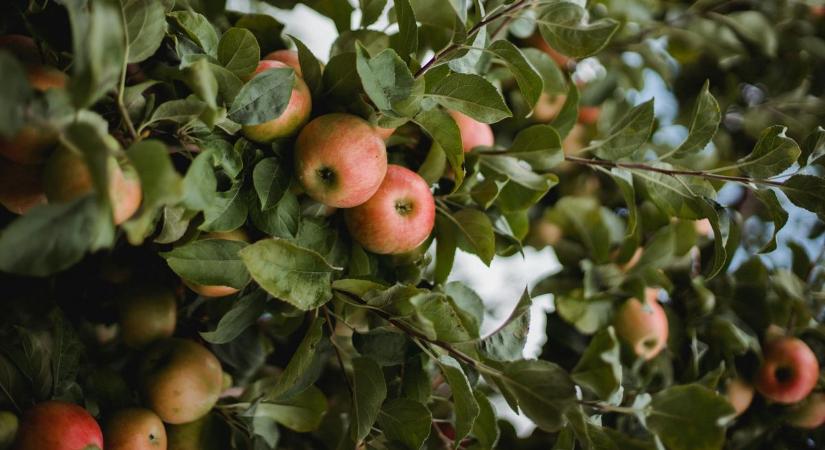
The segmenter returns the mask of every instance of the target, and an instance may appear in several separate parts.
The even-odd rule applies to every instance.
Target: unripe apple
[[[236,293],[240,290],[231,286],[213,285],[203,285],[193,282],[187,280],[183,280],[185,285],[198,294],[205,297],[225,297]],[[249,237],[241,228],[227,232],[215,232],[205,234],[201,239],[220,239],[247,242],[249,242]]]
[[[387,171],[387,157],[385,144],[368,122],[354,115],[335,113],[317,117],[304,127],[298,137],[295,148],[295,162],[298,179],[308,195],[315,200],[326,205],[341,208],[350,208],[366,202],[378,189]]]
[[[165,422],[171,424],[180,424],[194,421],[208,414],[219,398],[223,379],[221,365],[217,358],[205,347],[189,340],[171,338],[154,343],[145,354],[140,370],[141,388],[142,396],[147,406],[152,410]]]
[[[274,51],[266,55],[262,60],[269,60],[278,61],[294,69],[297,75],[301,77],[303,76],[298,53],[294,51],[282,49]]]
[[[416,173],[404,167],[396,165],[389,165],[386,176],[378,190],[367,202],[345,212],[346,223],[352,237],[367,250],[381,254],[396,254],[408,252],[414,249],[427,239],[434,226],[435,210],[434,198],[427,183]]]
[[[567,98],[565,94],[559,94],[551,95],[543,92],[540,96],[533,110],[532,118],[539,122],[546,123],[555,119],[561,110]]]
[[[480,146],[490,147],[494,145],[494,135],[491,127],[487,124],[474,119],[457,111],[448,111],[456,123],[459,129],[464,152],[469,152],[474,148]]]
[[[44,192],[42,174],[43,170],[41,166],[22,165],[12,162],[0,157],[0,204],[13,213],[22,215],[35,206],[47,203],[46,196]]]
[[[729,403],[734,407],[736,417],[740,415],[751,405],[754,395],[754,388],[752,384],[743,379],[738,377],[735,377],[728,380],[725,386],[725,395]]]
[[[117,411],[107,423],[105,430],[105,450],[165,450],[167,446],[166,430],[163,423],[155,413],[147,409],[141,408],[129,408]]]
[[[243,125],[242,132],[247,139],[260,143],[269,143],[277,139],[292,136],[297,133],[310,117],[312,106],[311,94],[307,85],[300,76],[296,76],[290,98],[286,108],[279,117],[260,124],[250,125]],[[285,68],[290,66],[278,61],[262,60],[253,74],[253,76],[270,69]]]
[[[8,411],[0,411],[0,450],[8,450],[14,442],[19,426],[19,421],[16,415]]]
[[[815,355],[805,342],[797,338],[791,337],[778,337],[766,342],[763,348],[763,360],[757,376],[755,384],[758,391],[767,399],[774,402],[785,404],[795,403],[801,401],[812,391],[816,384],[819,376],[819,364]]]
[[[164,286],[143,283],[139,285],[131,286],[118,298],[119,324],[121,333],[124,343],[129,347],[140,349],[157,340],[170,337],[174,333],[177,316],[177,305],[174,291]]]
[[[669,330],[666,312],[656,299],[658,289],[646,288],[645,293],[645,299],[644,303],[635,298],[631,298],[623,303],[616,316],[614,322],[617,334],[622,339],[631,347],[636,355],[646,360],[650,360],[659,354],[666,347]]]
[[[825,424],[825,393],[821,392],[817,392],[812,394],[799,404],[794,407],[792,414],[788,420],[789,425],[799,428],[810,429],[815,429]]]
[[[74,404],[61,401],[47,401],[36,405],[25,412],[18,431],[15,450],[84,450],[91,445],[103,449],[103,437],[100,427],[95,419],[83,408]]]

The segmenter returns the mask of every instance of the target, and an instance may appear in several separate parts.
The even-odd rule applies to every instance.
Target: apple
[[[577,155],[585,146],[585,140],[587,133],[586,127],[581,124],[576,123],[562,141],[562,148],[565,155]]]
[[[301,77],[303,76],[298,53],[294,51],[282,49],[274,51],[266,55],[262,60],[269,60],[281,62],[294,69],[297,75]]]
[[[295,148],[295,163],[298,179],[304,190],[311,198],[328,206],[340,208],[350,208],[366,202],[378,189],[387,171],[387,155],[384,142],[368,122],[354,115],[339,113],[334,113],[318,117],[305,126],[298,136]]]
[[[15,439],[19,425],[19,421],[16,415],[8,411],[0,411],[0,449],[5,450],[11,447]]]
[[[187,280],[183,280],[184,284],[199,295],[206,297],[225,297],[236,293],[240,290],[231,286],[213,285],[203,285],[193,282]],[[214,232],[205,234],[201,239],[219,239],[249,242],[250,240],[248,236],[241,228],[227,232]]]
[[[643,303],[636,298],[631,298],[623,303],[614,319],[617,335],[631,347],[636,355],[646,360],[650,360],[659,354],[666,347],[669,329],[666,313],[663,308],[656,299],[658,291],[657,289],[647,288],[645,292],[645,302]]]
[[[788,420],[789,425],[799,428],[810,429],[815,429],[825,424],[825,393],[821,392],[817,392],[812,394],[792,409],[792,414]]]
[[[105,450],[165,450],[167,446],[166,430],[163,423],[155,413],[147,409],[141,408],[128,408],[116,412],[107,423],[105,429]]]
[[[494,135],[492,129],[489,124],[477,121],[474,119],[457,111],[448,111],[459,128],[463,151],[468,152],[474,148],[480,146],[490,147],[494,145]]]
[[[599,106],[588,106],[580,105],[578,109],[578,122],[585,125],[591,125],[596,123],[600,115],[601,109]]]
[[[277,139],[295,135],[310,117],[312,106],[311,94],[307,85],[300,76],[295,76],[293,88],[287,107],[279,117],[263,123],[252,125],[243,125],[242,132],[247,139],[260,143],[269,143]],[[286,68],[290,66],[279,61],[261,60],[252,77],[269,69]]]
[[[694,221],[694,228],[697,235],[708,238],[713,238],[714,234],[712,226],[709,220],[707,218]]]
[[[92,415],[83,408],[75,404],[61,401],[47,401],[35,405],[25,412],[19,427],[15,449],[20,450],[84,450],[88,447],[93,446],[103,449],[103,436],[99,425]]]
[[[133,286],[129,286],[117,301],[120,331],[124,342],[129,347],[139,349],[157,340],[170,337],[174,333],[177,317],[177,304],[174,291],[164,286],[142,283]]]
[[[219,398],[223,380],[223,372],[219,361],[208,349],[192,341],[176,338],[160,340],[152,345],[145,354],[140,369],[141,391],[145,404],[165,422],[171,424],[180,424],[194,421],[208,414]]]
[[[540,218],[535,220],[530,227],[528,236],[526,242],[537,248],[542,248],[546,246],[555,246],[563,237],[563,229],[556,224],[544,218]]]
[[[816,384],[819,376],[819,364],[816,356],[804,341],[793,337],[777,337],[767,341],[763,347],[763,360],[758,372],[755,384],[758,391],[767,399],[776,403],[789,404],[801,401],[812,391]]]
[[[404,167],[392,164],[388,166],[387,173],[377,192],[366,202],[345,212],[345,221],[353,239],[371,252],[382,254],[396,254],[408,252],[414,249],[427,239],[433,229],[435,216],[435,205],[433,196],[427,183],[420,175]]]
[[[817,6],[811,5],[810,7],[810,11],[813,16],[817,18],[825,17],[825,6]]]
[[[43,170],[41,166],[23,165],[12,162],[0,157],[0,204],[13,213],[22,215],[32,208],[36,206],[47,202],[43,187],[42,174]]]
[[[754,395],[754,388],[752,384],[745,380],[739,377],[735,377],[728,380],[725,386],[725,395],[729,403],[734,407],[736,417],[740,415],[751,405]]]
[[[226,443],[228,438],[225,427],[222,423],[222,420],[214,414],[209,414],[197,420],[186,424],[174,425],[167,425],[167,435],[168,441],[167,450],[225,450],[227,447]]]
[[[42,60],[40,52],[36,43],[31,37],[19,34],[9,34],[0,36],[0,49],[9,51],[22,62],[27,65],[34,64],[40,64]]]
[[[561,110],[567,98],[565,94],[557,94],[551,95],[543,92],[540,96],[533,110],[532,118],[538,122],[547,123],[555,119]]]

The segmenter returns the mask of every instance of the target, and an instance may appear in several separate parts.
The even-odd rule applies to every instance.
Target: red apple
[[[167,448],[167,439],[164,424],[156,414],[148,409],[138,408],[130,408],[117,411],[106,424],[105,445],[105,450],[163,450]]]
[[[42,166],[23,165],[12,162],[0,157],[0,204],[15,214],[24,214],[33,207],[47,202],[43,186],[42,174],[43,170]]]
[[[819,364],[815,355],[805,342],[793,337],[780,337],[767,341],[763,349],[763,360],[757,376],[755,384],[758,391],[767,399],[778,403],[789,404],[801,401],[812,391],[816,384],[819,376]]]
[[[387,171],[387,157],[385,144],[368,122],[354,115],[335,113],[317,117],[304,127],[298,137],[295,148],[295,162],[297,176],[306,193],[315,200],[328,206],[343,208],[350,208],[366,202],[378,189]]]
[[[389,165],[386,176],[377,192],[365,203],[345,212],[346,223],[352,237],[365,248],[372,252],[382,254],[397,254],[407,252],[416,248],[428,237],[434,227],[435,209],[434,198],[426,181],[413,171],[398,165]]]
[[[730,404],[733,406],[736,416],[741,415],[751,404],[754,394],[754,386],[742,378],[736,377],[729,379],[725,386],[725,395]]]
[[[825,393],[821,392],[817,392],[812,394],[802,402],[794,407],[792,414],[788,421],[790,425],[798,428],[811,429],[815,429],[825,424]]]
[[[474,148],[480,146],[490,147],[494,145],[494,135],[490,125],[476,120],[457,111],[448,111],[456,123],[459,129],[461,137],[462,145],[464,152],[468,152]]]
[[[25,64],[40,64],[42,61],[40,53],[36,43],[31,37],[18,34],[9,34],[0,37],[0,49],[7,50],[16,56],[19,60]]]
[[[246,138],[259,143],[269,143],[277,139],[292,136],[297,133],[310,117],[312,106],[311,94],[307,85],[300,76],[296,76],[292,92],[287,106],[280,116],[269,121],[259,124],[243,126],[242,131]],[[261,60],[253,76],[271,69],[290,67],[279,61]]]
[[[656,299],[658,289],[646,288],[645,293],[645,304],[635,298],[629,298],[620,308],[615,318],[615,327],[618,336],[630,345],[636,355],[646,360],[650,360],[660,353],[666,346],[669,332],[667,317],[663,308]]]
[[[532,118],[539,122],[548,123],[557,117],[558,114],[562,109],[567,97],[565,94],[558,94],[550,95],[546,93],[542,93],[539,98],[533,110]]]
[[[84,450],[91,445],[103,449],[103,437],[100,427],[95,419],[83,408],[75,404],[59,401],[48,401],[38,404],[28,410],[24,415],[19,427],[15,449],[20,450]]]
[[[600,115],[601,109],[599,106],[579,106],[578,113],[578,122],[585,125],[591,125],[597,122]]]
[[[269,60],[278,61],[285,64],[294,69],[297,75],[302,77],[302,73],[299,56],[297,52],[289,50],[276,50],[266,55],[262,60]]]

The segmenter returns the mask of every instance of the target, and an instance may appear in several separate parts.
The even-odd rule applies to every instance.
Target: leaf
[[[204,221],[198,228],[203,231],[224,232],[235,230],[243,225],[248,214],[247,197],[242,189],[242,183],[238,182],[231,186],[228,191],[221,191],[211,194],[211,198],[206,206],[203,210],[204,216]]]
[[[190,122],[198,118],[206,108],[206,104],[202,101],[194,97],[188,97],[190,98],[173,100],[163,103],[154,111],[151,117],[141,128],[153,123],[163,121],[169,121],[181,124]]]
[[[248,284],[250,277],[239,254],[241,250],[248,246],[246,242],[222,239],[203,239],[193,241],[160,254],[167,262],[173,271],[186,280],[204,285],[224,285],[239,289]]]
[[[663,212],[673,217],[695,220],[704,217],[697,207],[695,198],[715,198],[716,192],[712,185],[706,180],[701,178],[678,175],[673,176],[660,173],[635,171],[634,174],[644,187],[644,191],[653,203]],[[668,164],[654,163],[654,167],[670,170],[674,168]]]
[[[436,262],[434,272],[435,281],[440,284],[446,282],[452,269],[457,245],[457,227],[444,215],[440,214],[436,214],[435,223],[436,247]]]
[[[737,166],[741,171],[754,178],[769,178],[785,171],[797,160],[801,153],[799,146],[794,140],[785,136],[787,128],[779,125],[775,125],[764,130],[753,150],[748,156],[737,161]]]
[[[570,83],[566,95],[565,102],[557,115],[550,124],[558,131],[560,137],[567,137],[578,121],[579,90],[574,83]]]
[[[303,79],[310,89],[313,97],[321,94],[322,81],[322,70],[321,65],[318,60],[305,44],[297,38],[289,36],[296,45]]]
[[[558,182],[558,178],[552,174],[538,174],[526,168],[514,157],[498,155],[484,155],[481,159],[482,171],[486,176],[490,173],[495,173],[509,177],[509,181],[496,200],[496,204],[503,210],[507,212],[521,211],[530,207],[546,194],[550,188]]]
[[[371,58],[364,47],[359,42],[356,46],[356,68],[364,89],[377,108],[383,111],[393,110],[395,104],[408,98],[411,94],[414,81],[413,77],[406,65],[392,49],[386,49],[375,56]]]
[[[457,242],[459,247],[466,251],[476,254],[488,267],[495,255],[495,237],[493,231],[492,223],[486,214],[475,209],[465,208],[449,216],[459,232]]]
[[[416,401],[405,398],[396,398],[385,403],[378,416],[378,423],[385,436],[390,443],[397,444],[402,448],[408,450],[419,450],[430,435],[432,415],[425,405]]]
[[[479,390],[475,390],[474,395],[479,408],[479,414],[473,425],[472,435],[475,436],[482,449],[494,449],[499,440],[500,432],[499,424],[496,419],[496,412],[486,395]]]
[[[387,5],[387,0],[359,0],[359,8],[361,11],[361,28],[365,28],[370,25],[376,22]]]
[[[446,112],[440,109],[434,108],[434,109],[422,111],[414,119],[435,142],[443,149],[447,159],[455,175],[455,187],[460,186],[464,178],[465,173],[464,166],[464,154],[459,129],[452,117]]]
[[[265,210],[277,205],[290,185],[290,173],[284,168],[282,163],[279,158],[273,157],[265,158],[258,162],[253,171],[253,183],[261,204],[261,209]]]
[[[271,236],[286,238],[292,238],[296,236],[300,225],[300,205],[296,196],[287,190],[284,193],[279,202],[273,207],[262,211],[258,208],[253,206],[250,210],[250,214],[253,222],[256,227],[263,232]]]
[[[678,159],[683,158],[703,150],[717,132],[721,118],[721,113],[719,105],[717,101],[709,91],[709,81],[706,81],[696,101],[696,105],[689,129],[688,135],[684,142],[674,151],[673,157]]]
[[[208,342],[214,344],[224,344],[232,341],[244,331],[255,323],[265,311],[266,301],[266,295],[257,290],[240,298],[227,313],[223,315],[214,331],[199,333],[202,338]]]
[[[215,56],[219,42],[217,34],[214,28],[206,17],[196,12],[187,10],[175,11],[168,14],[175,22],[185,34],[189,38],[209,55]]]
[[[253,33],[260,47],[261,54],[267,54],[275,50],[284,48],[285,44],[281,38],[284,29],[284,25],[279,22],[272,16],[268,14],[255,14],[251,13],[242,15],[233,26],[247,29]]]
[[[520,50],[526,58],[541,76],[543,83],[543,92],[553,95],[567,92],[567,82],[565,76],[559,67],[547,54],[540,50],[535,48],[521,48]]]
[[[545,171],[553,168],[564,160],[564,154],[562,150],[560,137],[553,127],[539,124],[528,127],[518,132],[512,144],[508,150],[507,155],[526,161],[536,171]]]
[[[811,165],[816,164],[825,166],[825,129],[819,126],[807,136],[802,146],[802,152],[798,160],[799,166]]]
[[[359,357],[352,360],[353,372],[353,408],[351,432],[351,437],[356,443],[360,443],[369,433],[378,416],[383,402],[387,395],[387,387],[381,367],[372,359],[365,357]]]
[[[410,0],[395,0],[394,4],[396,19],[399,29],[398,34],[391,39],[392,47],[401,57],[405,61],[409,61],[409,56],[416,54],[418,47],[418,27],[415,14],[410,4]]]
[[[122,13],[125,20],[125,30],[128,44],[127,49],[127,63],[139,63],[151,57],[159,48],[165,35],[166,29],[165,11],[161,2],[140,0],[121,0]]]
[[[596,156],[609,160],[617,160],[629,156],[638,150],[650,137],[654,120],[654,100],[650,99],[632,109],[619,121],[612,127],[607,138],[600,142],[594,152]]]
[[[522,353],[528,337],[530,318],[530,309],[532,302],[529,292],[526,288],[510,314],[502,324],[481,341],[480,348],[486,356],[499,361],[514,361],[522,358]]]
[[[774,228],[771,239],[759,251],[759,253],[767,253],[776,249],[777,243],[776,241],[779,231],[784,227],[788,220],[789,214],[780,202],[775,192],[770,189],[758,189],[753,191],[765,207],[770,217],[774,224]]]
[[[613,326],[600,330],[592,339],[571,373],[571,377],[575,382],[588,388],[596,394],[600,399],[607,400],[620,388],[622,380],[622,368],[620,358],[620,348]]]
[[[420,325],[428,336],[447,342],[466,342],[478,337],[477,323],[470,314],[459,308],[453,299],[442,294],[430,293],[423,293],[411,297],[410,302],[415,308],[416,317]]]
[[[560,367],[553,363],[542,360],[521,360],[505,363],[503,373],[500,379],[504,385],[515,397],[522,412],[543,430],[550,432],[556,432],[563,426],[565,412],[575,405],[576,397],[574,384],[569,375]]]
[[[825,179],[823,178],[810,175],[794,175],[785,181],[781,188],[793,204],[800,207],[817,214],[821,220],[825,220]]]
[[[593,55],[605,47],[619,27],[619,23],[613,19],[607,18],[587,24],[583,23],[586,12],[584,8],[572,2],[563,1],[548,5],[544,10],[538,21],[540,31],[545,40],[555,49],[564,54],[573,57],[581,58]]]
[[[612,179],[616,182],[628,208],[628,214],[626,226],[625,239],[629,239],[635,234],[638,221],[638,209],[636,201],[636,197],[632,174],[629,170],[620,168],[613,168],[610,172]]]
[[[405,362],[411,349],[410,341],[405,334],[386,327],[371,328],[367,333],[354,333],[352,337],[353,345],[360,355],[366,356],[374,360],[382,366],[394,366],[402,364]]]
[[[498,90],[484,78],[478,75],[459,73],[452,73],[442,79],[425,94],[446,108],[459,111],[479,121],[486,123],[495,123],[512,115]]]
[[[688,385],[670,387],[654,395],[651,404],[651,409],[647,416],[647,427],[661,439],[669,450],[686,450],[721,449],[724,445],[726,424],[734,413],[733,408],[724,397],[701,385],[692,384]]]
[[[260,48],[256,39],[253,33],[246,29],[234,27],[226,31],[220,39],[217,49],[217,57],[220,64],[238,77],[242,79],[248,76],[257,68],[260,57]]]
[[[53,328],[50,352],[51,361],[50,366],[51,376],[53,384],[52,393],[56,395],[63,394],[62,389],[76,380],[80,365],[80,359],[84,348],[74,328],[59,310],[55,310],[47,316]]]
[[[475,330],[480,330],[484,319],[485,311],[484,302],[474,290],[462,282],[458,281],[453,281],[444,285],[444,291],[462,311],[466,313],[465,316],[472,321],[468,328]]]
[[[515,79],[524,98],[531,109],[535,106],[543,89],[543,80],[541,75],[526,57],[519,48],[509,41],[505,40],[497,40],[487,48],[505,63]]]
[[[319,307],[332,298],[331,283],[333,273],[342,269],[330,266],[323,257],[314,251],[301,247],[282,239],[274,238],[261,240],[243,249],[240,253],[241,258],[255,281],[270,294],[289,303],[298,308],[305,311]]]
[[[327,401],[322,392],[316,386],[311,386],[293,398],[271,402],[260,402],[243,414],[251,417],[271,420],[299,433],[306,433],[317,429],[321,424],[322,419],[327,409]]]
[[[4,50],[0,50],[0,77],[3,81],[0,85],[0,129],[0,137],[11,138],[20,128],[24,124],[25,104],[31,99],[33,92],[26,75],[25,68],[12,54]]]
[[[290,68],[274,68],[260,73],[242,87],[234,100],[227,116],[234,121],[243,125],[257,125],[278,118],[287,108],[295,82],[295,71]]]
[[[454,358],[447,356],[441,356],[438,360],[439,367],[451,389],[455,416],[455,448],[459,447],[461,442],[472,430],[477,417],[479,416],[480,409],[468,380],[463,370],[459,364]]]
[[[267,398],[272,399],[289,398],[303,391],[312,385],[321,373],[323,366],[323,356],[325,352],[321,351],[322,346],[324,318],[316,318],[310,326],[305,335],[274,387],[267,392]]]

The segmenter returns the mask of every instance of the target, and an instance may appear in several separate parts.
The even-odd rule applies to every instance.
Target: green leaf
[[[553,168],[564,160],[564,154],[562,150],[560,137],[553,127],[539,124],[528,127],[518,132],[512,144],[506,154],[528,162],[535,171],[545,171]]]
[[[486,123],[493,123],[512,116],[499,91],[489,82],[479,75],[459,73],[454,72],[443,78],[432,87],[425,95],[433,99],[446,108],[459,111],[479,121]]]
[[[257,125],[278,118],[287,108],[295,82],[295,71],[290,68],[277,68],[267,70],[257,75],[243,86],[233,102],[228,114],[230,119],[243,125]]]
[[[411,344],[408,338],[405,334],[386,327],[371,328],[367,333],[354,333],[352,337],[353,345],[360,355],[366,356],[374,360],[379,364],[383,366],[394,366],[402,364],[406,361],[411,348]]]
[[[275,238],[261,240],[243,249],[239,254],[254,280],[273,296],[283,300],[302,310],[307,311],[321,306],[332,298],[331,283],[333,273],[341,269],[332,266],[317,252],[301,247],[282,239]]]
[[[198,118],[206,108],[206,104],[193,96],[183,99],[171,100],[160,105],[155,110],[150,118],[141,128],[148,126],[150,124],[162,121],[169,121],[181,124],[190,122]]]
[[[318,60],[305,44],[297,38],[289,36],[296,45],[303,79],[310,89],[313,96],[320,95],[323,81],[322,68]]]
[[[12,54],[4,50],[0,50],[0,77],[3,81],[0,85],[0,129],[0,137],[11,138],[20,128],[24,124],[25,105],[31,99],[33,91],[27,79],[25,68]]]
[[[679,175],[674,176],[648,171],[635,171],[634,174],[644,187],[645,192],[650,199],[660,210],[673,217],[695,220],[703,217],[696,205],[695,198],[714,198],[716,194],[715,189],[706,179]],[[655,163],[651,166],[668,170],[674,169],[669,164]]]
[[[232,185],[228,191],[221,191],[213,193],[206,206],[203,210],[204,216],[204,221],[198,228],[203,231],[224,232],[233,230],[241,227],[244,223],[248,214],[247,197],[242,189],[242,184],[239,182]]]
[[[415,308],[416,316],[420,325],[428,336],[448,342],[466,342],[478,337],[477,323],[470,314],[458,307],[453,299],[442,294],[430,293],[424,293],[413,296],[409,301]]]
[[[774,224],[774,228],[771,239],[760,249],[759,253],[767,253],[776,249],[777,244],[776,239],[779,232],[785,225],[788,221],[789,215],[788,211],[783,207],[774,191],[770,189],[758,189],[753,191],[765,207],[770,217]]]
[[[487,449],[491,450],[495,448],[500,436],[500,431],[496,416],[495,410],[486,395],[479,390],[475,390],[474,395],[479,408],[479,414],[473,425],[472,435],[475,436],[482,449]]]
[[[361,28],[365,28],[370,25],[376,22],[387,5],[387,0],[359,0],[359,8],[361,12]]]
[[[183,70],[183,80],[196,96],[205,102],[208,108],[198,117],[209,128],[213,127],[217,118],[217,106],[218,82],[210,63],[204,58],[200,58],[189,64]]]
[[[378,416],[378,424],[389,442],[397,445],[406,450],[419,450],[430,435],[432,423],[432,415],[425,405],[416,401],[405,398],[396,398],[385,403]]]
[[[219,42],[217,33],[214,28],[206,17],[196,12],[187,10],[175,11],[168,14],[174,21],[179,28],[183,31],[185,35],[201,48],[207,54],[215,56]]]
[[[395,104],[408,98],[411,94],[414,82],[413,77],[406,65],[393,49],[386,49],[371,59],[366,49],[359,43],[356,46],[356,68],[364,89],[367,94],[376,106],[383,111],[393,110]]]
[[[327,401],[322,392],[316,386],[311,386],[292,398],[276,401],[270,401],[258,403],[243,414],[256,420],[260,419],[273,421],[299,433],[306,433],[317,429],[320,425],[327,408]]]
[[[825,179],[823,178],[810,175],[794,175],[784,182],[781,188],[793,204],[800,207],[817,214],[821,220],[825,220]]]
[[[434,272],[434,277],[437,284],[445,283],[452,270],[455,254],[457,247],[457,239],[458,229],[446,215],[436,214],[435,223],[436,247],[436,262]]]
[[[398,34],[391,39],[393,49],[400,55],[403,60],[408,61],[410,55],[415,55],[418,48],[418,27],[415,14],[410,4],[410,0],[395,0],[394,4],[396,19],[399,29]]]
[[[204,239],[191,242],[175,248],[171,251],[161,253],[173,271],[186,280],[205,285],[223,285],[241,289],[250,281],[250,276],[238,253],[248,245],[246,242],[223,239]]]
[[[320,374],[323,367],[323,358],[324,353],[321,349],[322,340],[324,336],[323,332],[324,318],[315,318],[301,342],[293,354],[291,359],[273,388],[267,391],[267,398],[272,399],[289,398],[303,391],[312,385]]]
[[[335,55],[331,57],[323,72],[323,78],[324,94],[337,99],[349,101],[360,91],[361,87],[360,78],[357,71],[356,64],[356,54],[352,52]]]
[[[520,50],[526,58],[536,70],[542,78],[544,92],[552,95],[565,93],[567,90],[567,81],[565,76],[557,64],[545,53],[539,49],[531,48],[522,48]]]
[[[785,171],[797,160],[801,153],[799,146],[793,139],[785,136],[787,128],[778,124],[763,131],[753,151],[747,156],[737,161],[737,166],[741,171],[754,178],[769,178]]]
[[[553,120],[551,124],[558,132],[561,137],[566,137],[577,123],[578,121],[578,115],[579,93],[578,89],[574,83],[570,83],[567,91],[566,98],[561,110]]]
[[[502,190],[496,202],[501,209],[507,212],[521,211],[530,207],[546,194],[548,190],[558,182],[558,178],[552,174],[538,174],[526,168],[515,157],[495,155],[484,155],[481,159],[482,171],[486,177],[488,173],[495,173],[509,177],[510,180]]]
[[[284,193],[279,202],[273,207],[265,210],[261,210],[253,205],[250,210],[252,220],[256,227],[268,235],[283,238],[292,238],[297,235],[300,224],[300,205],[295,195],[287,190]]]
[[[575,3],[564,1],[548,5],[544,10],[538,21],[540,31],[545,40],[555,49],[564,54],[573,57],[581,58],[593,55],[605,47],[619,27],[619,23],[613,19],[607,18],[586,24],[583,23],[587,11]]]
[[[654,120],[654,100],[650,99],[632,109],[612,127],[607,138],[600,142],[594,152],[596,156],[609,160],[617,160],[629,156],[638,150],[650,137]]]
[[[807,136],[802,146],[802,152],[798,160],[799,166],[811,165],[816,164],[825,166],[825,128],[819,126]]]
[[[622,368],[620,358],[620,347],[612,326],[601,330],[593,337],[571,374],[572,378],[575,382],[588,388],[596,394],[600,399],[607,400],[620,388],[622,380]]]
[[[673,157],[678,159],[683,158],[703,150],[717,132],[721,118],[721,113],[719,105],[717,101],[709,91],[709,81],[706,81],[696,101],[696,105],[689,129],[688,135],[684,142],[674,151]]]
[[[477,417],[479,416],[480,410],[479,406],[476,400],[469,382],[463,370],[459,364],[454,358],[447,356],[443,356],[438,359],[439,367],[451,389],[455,416],[455,438],[454,436],[455,447],[458,448],[461,442],[472,430]]]
[[[534,421],[540,429],[550,432],[556,432],[564,425],[564,413],[576,404],[575,386],[567,373],[562,368],[555,364],[544,360],[520,360],[505,363],[503,373],[500,379],[506,387],[515,397],[522,412],[529,418]]]
[[[444,285],[444,291],[462,311],[466,313],[465,317],[469,316],[472,321],[468,328],[475,330],[480,330],[484,319],[485,311],[484,302],[474,290],[462,282],[458,281],[453,281]]]
[[[281,38],[284,28],[283,24],[279,23],[272,15],[266,14],[243,14],[233,26],[247,29],[253,33],[260,47],[261,54],[265,55],[275,50],[284,48],[285,44]]]
[[[261,205],[261,209],[265,210],[277,205],[289,187],[290,181],[290,174],[284,166],[279,158],[275,157],[265,158],[258,162],[253,171],[253,184]]]
[[[125,30],[128,42],[127,51],[127,63],[139,63],[151,57],[160,46],[165,35],[167,24],[165,18],[165,11],[162,2],[138,0],[121,0],[122,13],[125,20]]]
[[[474,209],[466,208],[448,216],[459,232],[457,234],[458,238],[457,242],[459,247],[464,250],[477,255],[488,267],[495,255],[495,238],[492,225],[488,216],[483,212]]]
[[[531,110],[535,105],[543,89],[543,80],[541,75],[537,70],[525,56],[519,48],[509,41],[505,40],[497,40],[490,45],[487,49],[497,56],[505,63],[515,79],[524,98]]]
[[[481,341],[480,349],[490,358],[501,361],[514,361],[522,358],[522,353],[527,340],[530,320],[530,308],[532,304],[532,300],[527,288],[522,295],[510,314],[500,326]]]
[[[248,76],[257,68],[260,57],[260,48],[256,39],[253,33],[246,29],[233,27],[226,31],[219,41],[217,52],[217,57],[220,64],[237,76],[242,79]]]
[[[435,107],[434,109],[422,111],[414,119],[424,130],[443,150],[449,163],[455,174],[455,187],[460,186],[464,178],[465,173],[464,166],[464,154],[459,129],[452,117],[446,112]]]
[[[679,450],[703,450],[722,449],[725,439],[725,430],[727,422],[733,417],[734,409],[726,399],[717,393],[701,385],[693,384],[670,387],[654,395],[651,404],[651,409],[647,416],[647,427],[662,440],[668,449]]]
[[[232,341],[258,320],[265,311],[267,297],[260,291],[255,291],[240,298],[227,313],[223,315],[214,331],[198,333],[203,339],[212,344],[224,344]]]
[[[507,185],[509,178],[499,174],[493,174],[474,186],[471,191],[471,197],[479,206],[485,210],[489,209],[498,197],[505,186]]]
[[[359,357],[352,360],[353,372],[353,408],[351,432],[351,437],[356,443],[360,443],[369,433],[378,416],[383,402],[387,395],[387,389],[382,369],[375,361],[366,357]]]

